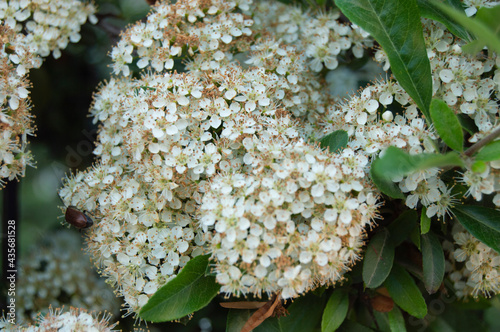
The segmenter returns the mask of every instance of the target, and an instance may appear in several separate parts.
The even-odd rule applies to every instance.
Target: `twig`
[[[470,157],[471,156],[484,146],[491,142],[492,141],[499,136],[500,136],[500,127],[499,127],[493,131],[485,137],[474,144],[465,151],[464,154]]]

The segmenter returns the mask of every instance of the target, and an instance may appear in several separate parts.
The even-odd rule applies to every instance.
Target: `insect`
[[[93,220],[87,215],[79,210],[74,206],[68,206],[65,213],[65,220],[70,224],[79,229],[83,229],[91,227],[93,224]]]

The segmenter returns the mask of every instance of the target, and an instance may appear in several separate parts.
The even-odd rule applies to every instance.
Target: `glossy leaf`
[[[418,213],[414,210],[406,210],[395,220],[387,227],[391,235],[391,240],[396,247],[409,237],[409,236],[417,224],[418,218]]]
[[[320,146],[324,148],[328,148],[331,153],[337,153],[347,146],[348,140],[348,135],[346,131],[342,130],[337,130],[325,136],[321,139],[319,140],[320,144]]]
[[[397,306],[394,306],[393,310],[391,310],[388,314],[389,324],[391,332],[404,332],[406,331],[405,322],[404,318],[401,312]]]
[[[373,161],[372,166],[370,170],[370,176],[372,180],[378,189],[384,194],[392,198],[401,199],[405,199],[405,196],[400,189],[397,184],[390,179],[380,176],[375,170],[380,158]]]
[[[392,269],[392,270],[384,284],[395,303],[402,309],[409,313],[409,314],[418,318],[423,318],[427,313],[427,307],[424,299],[420,291],[415,282],[408,272],[396,264]]]
[[[318,297],[310,293],[296,299],[287,309],[289,314],[281,318],[272,317],[267,319],[260,325],[254,329],[254,332],[310,332],[317,331],[321,321],[322,315],[326,300],[326,297]]]
[[[391,270],[394,258],[394,246],[390,238],[390,234],[388,230],[384,228],[372,238],[368,244],[366,252],[363,261],[363,280],[367,288],[377,288],[385,281]]]
[[[453,111],[443,100],[433,99],[430,108],[430,112],[433,124],[441,139],[452,149],[458,151],[463,151],[463,144],[464,138],[461,124],[457,116]]]
[[[431,232],[422,235],[421,239],[424,283],[426,290],[431,294],[436,292],[441,285],[444,277],[445,267],[445,260],[442,246],[436,235]]]
[[[454,20],[461,25],[474,34],[477,39],[464,47],[467,52],[474,54],[481,50],[485,44],[490,50],[500,53],[500,38],[498,38],[498,30],[496,30],[494,26],[491,26],[492,21],[497,27],[499,22],[498,17],[498,13],[500,12],[500,8],[484,8],[480,10],[484,13],[478,12],[477,17],[473,18],[467,17],[464,13],[460,11],[440,3],[434,4],[437,6]]]
[[[425,153],[414,155],[410,155],[397,147],[389,146],[383,155],[372,164],[372,171],[379,177],[383,179],[390,179],[410,174],[420,170],[423,170],[434,167],[459,166],[463,166],[463,162],[457,153],[453,152],[446,154],[431,154]]]
[[[426,215],[427,209],[424,207],[423,206],[421,213],[420,223],[421,225],[421,234],[425,234],[428,232],[429,232],[431,224],[431,219]]]
[[[496,251],[500,253],[500,211],[494,209],[478,206],[473,206],[461,205],[452,208],[452,212],[465,229],[471,233],[476,238]]]
[[[437,0],[417,0],[421,15],[423,17],[438,21],[442,23],[456,36],[460,38],[465,41],[470,41],[471,37],[465,28],[458,24],[434,4]],[[459,10],[463,11],[461,4],[459,0],[445,0],[445,3]]]
[[[490,143],[481,148],[477,154],[475,156],[476,160],[479,160],[487,162],[489,161],[500,160],[500,140],[498,140]]]
[[[194,257],[184,266],[177,276],[157,291],[149,300],[140,311],[139,316],[146,321],[155,322],[162,322],[175,320],[190,314],[206,306],[218,293],[220,286],[216,282],[214,276],[205,276],[205,272],[207,268],[209,260],[208,255]]]
[[[430,66],[424,41],[419,9],[416,0],[335,0],[335,3],[350,20],[361,27],[372,35],[382,47],[388,56],[392,72],[397,80],[415,102],[427,118],[429,117],[429,107],[432,95],[432,80]]]
[[[349,300],[347,292],[343,289],[336,289],[330,297],[323,313],[321,327],[321,331],[324,332],[334,331],[342,324],[346,317],[349,305]]]

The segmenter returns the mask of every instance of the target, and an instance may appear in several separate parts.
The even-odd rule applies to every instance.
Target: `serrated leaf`
[[[205,276],[205,272],[207,268],[209,260],[209,255],[194,257],[184,266],[177,276],[170,281],[156,292],[143,307],[139,313],[139,317],[144,320],[152,322],[162,322],[175,320],[199,310],[207,305],[218,293],[220,286],[216,282],[214,276]]]
[[[497,18],[500,11],[499,7],[481,9],[482,13],[478,12],[477,17],[473,19],[468,17],[462,12],[440,3],[434,4],[437,6],[454,20],[463,26],[469,31],[478,39],[464,46],[463,49],[469,53],[474,54],[481,50],[485,44],[490,50],[500,53],[500,38],[498,38],[498,31],[494,26],[490,26],[491,22],[492,22],[489,17],[492,16],[493,23],[497,28],[499,22]]]
[[[462,166],[463,162],[458,154],[454,152],[451,152],[447,154],[431,154],[425,153],[414,155],[410,155],[397,147],[389,146],[383,155],[372,164],[371,171],[380,178],[385,179],[390,179],[407,175],[417,171],[435,167]]]
[[[427,211],[426,207],[423,207],[421,213],[420,223],[421,225],[421,234],[426,234],[430,229],[431,223],[431,219],[426,215],[426,211]]]
[[[377,288],[385,281],[391,270],[394,258],[394,245],[391,240],[389,231],[384,228],[372,238],[368,244],[366,252],[363,261],[363,280],[367,288]]]
[[[480,206],[472,206],[462,205],[452,208],[452,212],[465,229],[470,232],[473,236],[499,253],[500,253],[500,211],[493,209]]]
[[[432,79],[430,66],[424,41],[419,9],[415,0],[387,0],[383,1],[363,0],[335,0],[335,3],[350,20],[361,27],[372,35],[382,47],[388,56],[392,72],[400,84],[416,103],[425,116],[429,119],[429,107],[432,95]]]
[[[391,240],[396,248],[400,244],[406,239],[407,239],[413,230],[416,226],[418,219],[418,213],[414,210],[406,210],[396,219],[387,227],[391,235]]]
[[[475,156],[476,160],[479,160],[487,162],[489,161],[500,160],[500,140],[496,141],[494,141],[486,145],[482,148],[479,151]]]
[[[322,316],[321,331],[326,332],[334,331],[342,324],[346,317],[349,305],[349,301],[347,292],[343,289],[336,289],[330,297],[328,301]]]
[[[427,307],[424,299],[420,291],[415,282],[408,272],[399,266],[398,265],[394,265],[391,272],[387,278],[384,284],[395,303],[409,314],[418,318],[423,318],[427,313]]]
[[[328,148],[331,153],[337,153],[339,152],[347,146],[348,140],[348,134],[346,131],[342,130],[337,130],[325,136],[321,139],[319,141],[321,147],[324,148]]]
[[[433,99],[430,108],[430,113],[434,126],[440,137],[448,146],[454,150],[462,152],[463,150],[463,142],[464,138],[461,124],[457,116],[445,102],[437,99]]]
[[[445,267],[445,260],[442,246],[435,234],[430,232],[421,236],[423,268],[424,284],[427,291],[431,294],[435,293],[440,287],[444,277]]]
[[[404,332],[406,331],[405,322],[404,318],[401,312],[397,306],[394,306],[393,310],[391,310],[388,314],[389,324],[391,332]]]
[[[392,198],[400,199],[404,199],[405,196],[400,189],[397,184],[390,179],[382,177],[374,171],[374,165],[377,165],[379,158],[378,158],[373,161],[372,166],[370,170],[370,176],[373,182],[380,191],[384,194]]]
[[[267,319],[253,331],[255,332],[313,332],[317,330],[320,324],[323,310],[326,302],[326,297],[318,297],[310,293],[296,299],[287,309],[289,314],[281,318],[272,317]]]
[[[437,0],[417,0],[418,5],[422,16],[442,23],[456,36],[466,41],[470,41],[471,37],[465,28],[458,24],[454,21],[434,4]],[[459,0],[447,0],[444,2],[458,10],[463,11],[461,4]]]

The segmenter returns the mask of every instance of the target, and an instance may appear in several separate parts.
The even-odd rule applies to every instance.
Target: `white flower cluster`
[[[480,295],[490,297],[500,293],[500,254],[477,239],[473,236],[460,225],[455,224],[452,231],[454,243],[445,242],[443,248],[449,252],[446,268],[449,277],[453,283],[458,298],[466,298],[471,296],[476,298]]]
[[[61,54],[61,50],[66,48],[69,41],[75,43],[79,41],[81,37],[79,33],[81,26],[89,19],[91,23],[96,24],[97,19],[94,15],[96,8],[92,3],[86,3],[76,0],[11,0],[0,2],[0,20],[4,21],[5,25],[24,35],[26,39],[25,43],[29,45],[33,53],[44,58],[52,52],[54,58],[59,58]]]
[[[119,311],[120,304],[113,291],[98,275],[93,269],[88,258],[81,251],[82,242],[79,235],[65,229],[51,234],[47,242],[37,243],[26,257],[21,257],[19,264],[19,278],[17,282],[16,297],[17,312],[15,317],[20,321],[34,321],[39,313],[45,314],[50,306],[57,307],[68,305],[80,308],[98,311],[106,310],[115,313]]]
[[[37,66],[37,61],[22,35],[17,35],[12,29],[0,24],[0,182],[3,186],[4,179],[12,180],[20,176],[24,176],[25,166],[32,163],[31,153],[27,149],[27,135],[33,135],[33,122],[29,113],[30,107],[27,74],[28,70]]]
[[[216,273],[224,291],[233,295],[282,291],[282,297],[291,298],[321,284],[334,284],[357,258],[363,242],[364,229],[375,218],[378,205],[372,187],[366,181],[367,158],[347,148],[342,155],[330,154],[306,142],[313,125],[303,126],[297,118],[310,119],[312,124],[324,113],[327,100],[317,79],[307,68],[308,58],[293,47],[280,44],[245,14],[253,10],[251,2],[203,1],[189,0],[172,4],[159,2],[146,20],[129,28],[111,53],[115,74],[123,73],[102,86],[95,96],[91,112],[96,122],[101,122],[95,153],[99,159],[95,166],[68,179],[59,193],[65,205],[74,205],[93,214],[98,222],[89,231],[88,250],[100,265],[103,273],[124,298],[130,312],[137,312],[157,289],[173,278],[192,257],[207,252],[214,256]],[[179,74],[170,72],[182,54],[186,59],[186,73]],[[142,72],[142,78],[130,78],[131,65],[149,69]],[[243,224],[235,223],[242,216]]]
[[[33,135],[34,130],[28,89],[30,85],[26,75],[33,68],[39,68],[42,63],[42,57],[46,57],[52,51],[55,58],[60,56],[61,50],[67,46],[68,41],[77,42],[80,38],[79,31],[82,24],[89,18],[93,22],[97,21],[94,15],[95,7],[91,4],[85,4],[79,1],[71,0],[50,1],[46,0],[13,0],[0,2],[0,184],[4,184],[3,179],[11,180],[24,176],[26,165],[33,164],[31,153],[27,148],[27,136]]]
[[[365,169],[368,159],[346,148],[340,155],[333,155],[300,141],[280,139],[272,134],[273,128],[256,137],[245,137],[242,142],[246,152],[242,159],[245,165],[252,166],[247,174],[225,172],[215,177],[207,188],[200,211],[200,221],[205,230],[213,226],[215,233],[208,246],[216,262],[216,277],[218,282],[223,285],[221,290],[229,294],[252,293],[259,295],[263,292],[272,293],[280,291],[283,298],[292,298],[318,285],[331,284],[340,279],[349,266],[356,260],[363,244],[363,234],[365,226],[369,225],[376,216],[376,198],[371,187],[366,181]]]
[[[323,121],[328,124],[320,129],[325,134],[338,129],[346,130],[350,137],[349,146],[354,150],[372,157],[376,156],[390,146],[401,148],[412,154],[437,152],[439,148],[436,144],[437,137],[419,114],[417,107],[396,81],[379,81],[365,88],[358,94],[338,106],[329,107]],[[499,61],[496,55],[479,59],[462,53],[460,40],[454,40],[452,35],[441,25],[424,19],[424,34],[433,77],[433,93],[435,98],[442,99],[461,116],[468,118],[479,130],[468,140],[473,143],[486,136],[498,127],[499,108],[498,103],[500,76],[498,68]],[[427,208],[427,216],[444,218],[455,201],[450,190],[439,177],[438,169],[431,169],[393,180],[398,183],[402,191],[407,194],[406,205],[411,208],[415,208],[419,202]],[[472,158],[461,179],[469,188],[468,193],[476,200],[481,200],[483,194],[491,194],[497,192],[493,202],[500,207],[500,187],[494,185],[500,183],[500,164],[496,162],[488,162],[482,173],[475,173],[471,170]],[[382,62],[387,59],[382,50],[377,52],[376,59]],[[403,107],[403,111],[395,111]]]
[[[0,329],[6,332],[52,332],[56,331],[63,332],[108,332],[119,331],[112,329],[118,324],[116,323],[110,324],[111,315],[105,313],[99,318],[100,314],[96,315],[88,312],[83,309],[70,307],[70,310],[65,312],[62,308],[53,309],[52,306],[45,315],[39,314],[36,319],[36,323],[28,325],[17,325],[11,324],[4,316],[0,321]]]
[[[284,4],[278,1],[265,1],[257,1],[256,8],[251,13],[257,25],[261,26],[273,35],[277,39],[281,39],[286,43],[297,47],[298,51],[304,51],[308,61],[308,65],[314,72],[319,72],[325,67],[330,70],[336,69],[338,65],[338,56],[350,50],[357,59],[363,57],[364,49],[373,47],[373,40],[369,34],[354,24],[340,23],[340,11],[334,10],[318,14],[309,11],[305,11],[300,8]]]

